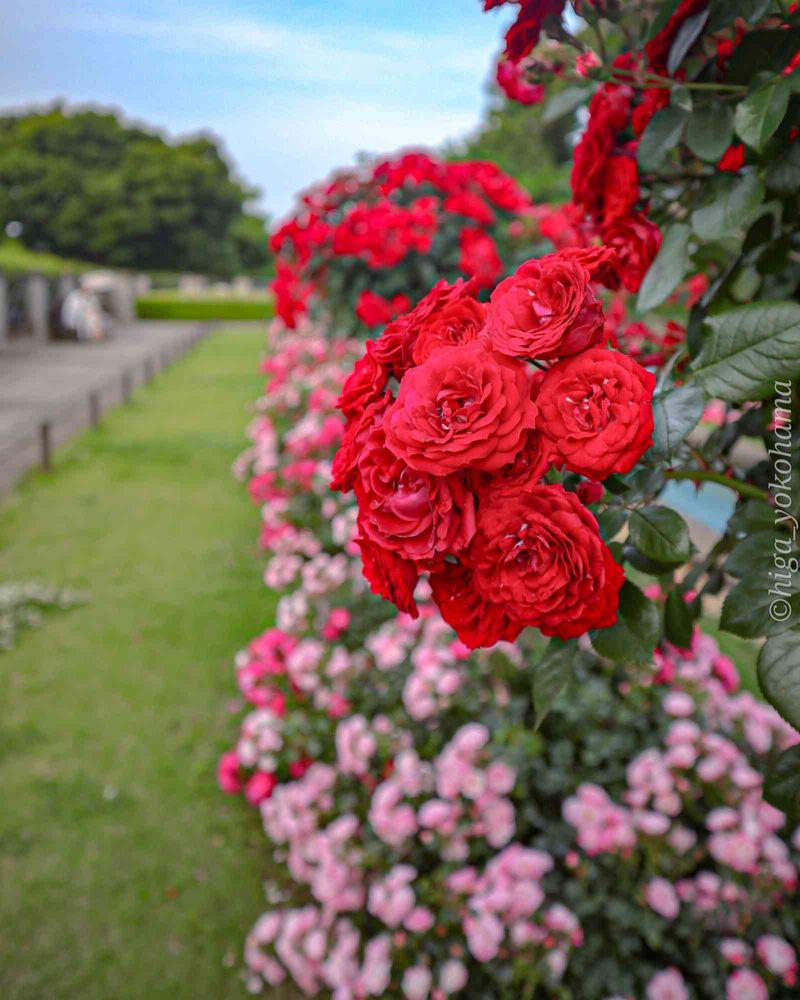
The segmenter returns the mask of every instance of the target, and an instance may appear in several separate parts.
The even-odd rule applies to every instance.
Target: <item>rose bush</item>
[[[261,510],[261,544],[269,556],[264,582],[281,593],[275,624],[236,657],[237,682],[248,708],[236,746],[220,761],[220,783],[259,807],[280,876],[267,886],[269,909],[256,923],[246,942],[247,983],[254,993],[290,980],[306,996],[409,998],[555,996],[643,998],[793,996],[797,980],[799,831],[764,799],[760,766],[799,738],[771,709],[738,688],[737,670],[712,639],[696,629],[684,649],[666,644],[641,667],[594,661],[585,648],[560,647],[574,674],[568,695],[547,710],[555,692],[541,682],[542,642],[534,633],[472,653],[439,617],[423,582],[416,587],[417,618],[399,615],[370,592],[361,575],[356,505],[328,491],[332,457],[347,432],[333,409],[362,345],[305,328],[293,335],[277,325],[264,369],[269,380],[250,431],[253,445],[236,466]],[[519,503],[520,491],[500,483],[497,505]],[[585,518],[575,494],[562,491],[570,517]],[[646,598],[661,606],[669,597],[651,584]],[[392,494],[376,479],[377,510]],[[409,477],[409,508],[418,505],[416,480]],[[549,674],[558,688],[559,664],[551,658]]]
[[[472,277],[479,286],[492,286],[516,256],[532,207],[529,195],[511,178],[490,162],[447,163],[421,152],[412,152],[336,174],[332,179],[301,194],[295,214],[275,231],[270,244],[276,255],[276,277],[273,283],[277,312],[291,328],[309,310],[333,315],[337,328],[358,331],[380,327],[407,310],[440,278]]]
[[[623,559],[641,571],[667,580],[666,631],[678,643],[709,602],[724,594],[719,624],[740,637],[764,640],[758,675],[765,695],[795,727],[800,726],[800,581],[798,551],[798,377],[800,373],[800,224],[800,11],[798,4],[766,0],[738,4],[720,0],[622,4],[608,0],[523,0],[516,8],[499,71],[511,100],[548,99],[548,84],[557,79],[546,114],[553,119],[585,113],[572,167],[572,203],[556,210],[537,209],[540,232],[560,247],[601,244],[616,252],[605,286],[619,289],[606,304],[606,335],[637,362],[660,368],[654,404],[655,442],[642,467],[606,485],[637,508],[630,516],[618,511],[616,525],[629,528]],[[670,479],[723,485],[737,501],[722,536],[709,552],[691,553],[684,528],[655,501]],[[800,752],[784,756],[770,782],[771,801],[800,813]],[[538,401],[540,418],[548,417],[566,462],[576,442],[568,419],[559,419],[558,403]],[[624,647],[600,639],[602,653],[625,656]],[[702,414],[714,415],[715,430],[699,425]],[[506,6],[504,0],[485,0],[485,9]],[[594,455],[587,463],[575,471],[591,472]],[[689,591],[699,594],[688,606],[683,599]]]

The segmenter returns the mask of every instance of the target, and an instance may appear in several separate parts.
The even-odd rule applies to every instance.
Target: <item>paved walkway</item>
[[[103,412],[125,400],[135,386],[149,380],[160,370],[195,344],[210,328],[209,324],[186,322],[137,322],[115,328],[113,340],[101,343],[52,342],[41,345],[19,340],[0,350],[0,494],[6,493],[20,476],[30,468],[46,464],[50,452],[73,436],[77,431],[100,419]]]

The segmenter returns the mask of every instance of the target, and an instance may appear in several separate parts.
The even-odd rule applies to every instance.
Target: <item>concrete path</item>
[[[148,322],[116,326],[113,339],[102,343],[55,342],[36,344],[24,341],[14,342],[0,350],[0,495],[7,492],[18,478],[30,468],[47,464],[50,454],[79,430],[99,420],[103,412],[124,401],[136,385],[147,381],[191,347],[210,330],[212,325],[193,322]]]

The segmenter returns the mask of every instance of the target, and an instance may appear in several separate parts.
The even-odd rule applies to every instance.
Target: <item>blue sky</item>
[[[293,193],[337,167],[350,162],[358,151],[384,152],[405,145],[432,145],[464,135],[476,126],[486,99],[485,86],[508,13],[482,14],[479,0],[283,0],[227,0],[187,2],[114,0],[102,3],[56,0],[1,0],[0,11],[0,105],[4,108],[61,99],[120,107],[128,116],[180,134],[206,129],[218,134],[243,176],[263,189],[262,206],[277,215],[289,209]]]

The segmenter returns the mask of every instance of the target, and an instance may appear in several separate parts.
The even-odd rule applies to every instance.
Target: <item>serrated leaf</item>
[[[671,105],[657,111],[650,121],[641,137],[638,147],[637,156],[640,167],[645,171],[654,171],[659,169],[669,153],[679,142],[689,115],[684,109]]]
[[[775,523],[775,510],[764,501],[752,499],[739,504],[728,522],[727,530],[737,535],[744,534],[749,535],[761,531],[774,529]]]
[[[774,542],[775,534],[774,529],[767,531],[758,531],[737,543],[724,565],[725,572],[734,577],[741,578],[752,573],[761,572],[765,574],[774,561]]]
[[[668,75],[672,76],[680,66],[691,48],[698,38],[709,17],[709,12],[707,8],[685,19],[681,25],[672,44],[667,61],[667,69]]]
[[[730,145],[733,135],[733,114],[728,105],[720,101],[714,101],[713,103],[694,110],[687,124],[686,141],[691,151],[702,160],[715,163],[720,159]]]
[[[653,652],[661,637],[661,619],[658,607],[651,601],[631,581],[626,581],[620,592],[620,602],[617,622],[609,628],[590,631],[590,637],[594,648],[600,655],[619,662],[646,663],[651,660]]]
[[[564,643],[556,639],[551,639],[542,657],[534,664],[532,673],[534,714],[535,718],[534,730],[538,729],[561,692],[572,677],[575,661],[583,655],[574,639]]]
[[[726,189],[720,191],[711,203],[695,210],[691,217],[692,229],[702,239],[708,241],[722,239],[739,234],[745,229],[759,208],[764,197],[764,185],[756,174],[746,174],[741,177],[727,183]]]
[[[597,515],[597,519],[601,537],[607,542],[614,538],[622,528],[626,522],[628,514],[624,508],[618,507],[611,507]]]
[[[641,553],[654,562],[666,565],[678,565],[687,561],[691,553],[691,543],[688,528],[682,517],[675,511],[663,506],[649,506],[632,511],[629,521],[629,536],[632,543]]]
[[[782,753],[766,775],[763,792],[766,800],[775,807],[786,813],[792,823],[796,823],[800,817],[800,745],[795,745]]]
[[[668,593],[665,605],[665,615],[664,619],[665,635],[669,642],[682,649],[686,649],[691,646],[693,631],[693,621],[690,609],[679,590],[673,589]]]
[[[733,402],[767,398],[774,394],[774,384],[777,379],[790,380],[800,374],[800,305],[791,302],[746,304],[707,319],[706,324],[711,330],[693,366],[697,379],[710,396]]]
[[[546,106],[542,118],[543,122],[548,124],[574,111],[582,104],[588,101],[592,91],[585,87],[568,87],[552,96]]]
[[[705,406],[705,396],[700,386],[693,381],[667,392],[658,395],[653,398],[653,412],[654,426],[652,456],[658,459],[668,460],[689,432],[694,429],[701,417]]]
[[[759,683],[762,691],[766,698],[790,725],[800,731],[800,631],[792,629],[767,640],[760,653],[757,666]]]
[[[686,274],[688,263],[688,242],[691,232],[689,225],[677,224],[666,229],[661,248],[646,275],[640,289],[637,302],[637,309],[641,312],[646,312],[662,304],[676,289]]]
[[[737,105],[734,118],[735,129],[742,141],[760,153],[768,139],[774,134],[786,113],[791,92],[791,88],[786,78],[773,76],[760,83]]]

